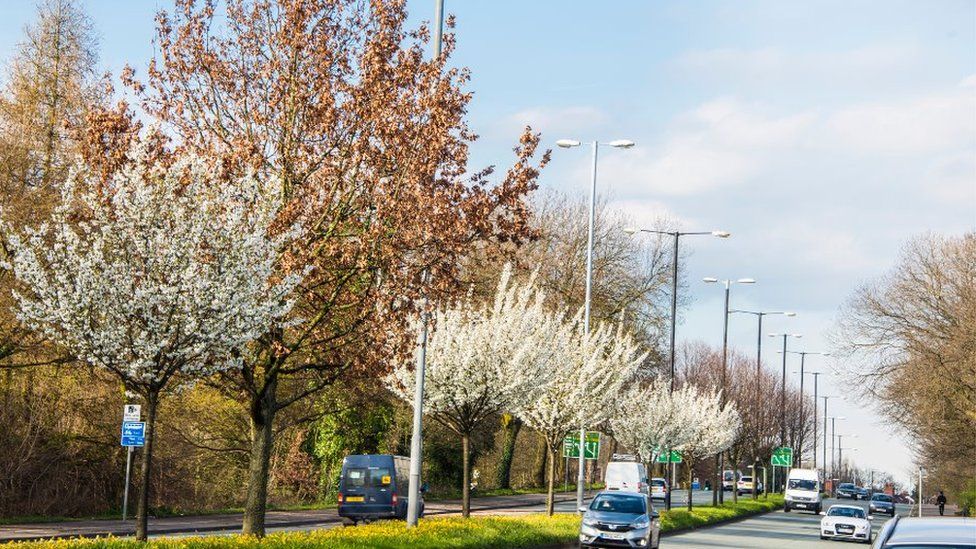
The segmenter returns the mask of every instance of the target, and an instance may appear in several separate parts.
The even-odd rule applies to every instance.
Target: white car
[[[666,478],[651,478],[650,486],[651,490],[650,494],[652,499],[666,500],[669,488]]]
[[[853,540],[870,544],[872,540],[872,533],[871,516],[866,514],[862,507],[850,505],[832,505],[822,516],[820,530],[820,539]]]

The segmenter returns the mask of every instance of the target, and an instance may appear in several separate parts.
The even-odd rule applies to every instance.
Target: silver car
[[[895,505],[893,497],[887,494],[880,493],[876,493],[871,496],[869,504],[869,512],[873,514],[887,514],[894,518],[895,515]]]
[[[579,508],[583,515],[579,535],[580,547],[625,547],[658,548],[660,541],[660,528],[658,513],[654,511],[650,497],[644,493],[617,491],[603,491],[596,495],[589,505]]]
[[[976,520],[964,518],[935,517],[931,518],[902,518],[897,516],[884,524],[876,538],[874,549],[976,549]]]

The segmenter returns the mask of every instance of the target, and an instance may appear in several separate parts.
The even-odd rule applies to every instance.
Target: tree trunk
[[[505,433],[505,437],[500,462],[497,471],[496,483],[498,488],[505,489],[511,488],[511,469],[516,448],[517,438],[522,426],[522,421],[508,414],[503,415],[503,429]]]
[[[737,480],[735,477],[735,473],[733,473],[733,490],[732,488],[733,503],[736,504],[738,503],[738,493]],[[737,456],[732,456],[730,453],[730,462],[737,465],[739,462]],[[733,469],[734,472],[738,469]]]
[[[249,475],[242,530],[243,535],[265,536],[265,518],[267,507],[267,496],[269,479],[270,459],[274,441],[273,422],[277,408],[276,393],[277,381],[266,382],[264,394],[252,397],[250,408],[250,431],[251,445],[249,461]]]
[[[548,516],[552,516],[554,513],[554,500],[555,472],[556,452],[553,445],[547,443],[548,467],[547,494],[546,512]]]
[[[546,481],[546,467],[548,458],[550,451],[548,443],[543,440],[541,444],[541,448],[537,455],[535,467],[534,484],[540,487],[545,485]]]
[[[718,454],[715,455],[715,468],[716,472],[713,478],[712,506],[717,506],[719,502],[718,494],[723,490],[723,472],[720,463],[720,458]]]
[[[752,500],[758,500],[758,480],[759,462],[754,460],[753,465],[753,475]],[[766,489],[765,485],[763,489]]]
[[[145,444],[143,448],[143,457],[141,465],[141,484],[136,515],[136,540],[145,542],[148,538],[148,510],[151,475],[151,466],[158,399],[158,393],[150,392],[146,397],[146,415]]]
[[[470,439],[469,434],[462,434],[462,460],[463,476],[462,499],[462,516],[469,519],[470,513]]]
[[[687,461],[688,469],[688,493],[687,510],[692,512],[693,506],[693,486],[694,462],[690,460]]]

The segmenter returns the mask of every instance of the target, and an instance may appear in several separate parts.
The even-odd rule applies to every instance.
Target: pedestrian
[[[947,500],[943,492],[940,490],[936,501],[938,505],[939,509],[939,515],[944,517],[944,511]]]

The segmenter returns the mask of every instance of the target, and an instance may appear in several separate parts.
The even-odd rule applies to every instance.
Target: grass
[[[305,532],[289,532],[272,534],[263,539],[236,535],[154,539],[147,544],[142,544],[131,539],[107,538],[58,540],[9,544],[12,549],[289,549],[364,549],[369,548],[388,549],[411,547],[423,549],[446,548],[468,549],[523,548],[564,544],[576,541],[579,529],[579,517],[574,514],[558,514],[550,518],[541,513],[516,517],[479,516],[468,519],[457,517],[430,518],[422,520],[418,528],[410,529],[402,521],[384,521],[351,528],[338,528]],[[697,507],[691,512],[677,508],[661,513],[661,532],[681,530],[717,523],[748,515],[774,510],[782,505],[782,496],[773,495],[767,500],[741,499],[738,504],[727,503],[716,507],[707,506]]]

